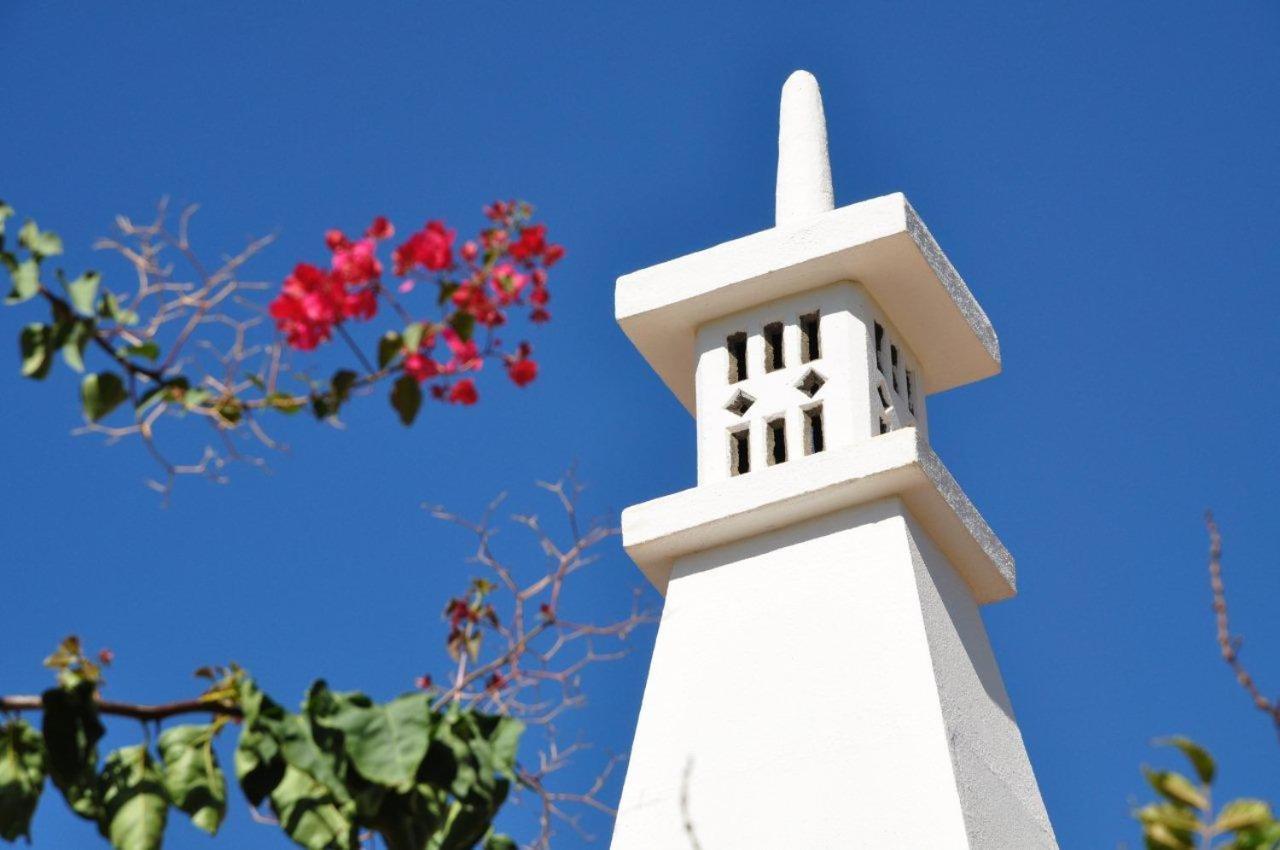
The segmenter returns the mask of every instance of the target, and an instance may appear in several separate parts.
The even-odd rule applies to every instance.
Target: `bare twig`
[[[1239,684],[1249,695],[1257,709],[1270,716],[1280,736],[1280,704],[1264,695],[1240,659],[1240,651],[1243,641],[1242,637],[1231,634],[1223,577],[1221,536],[1212,512],[1206,512],[1205,521],[1210,541],[1209,558],[1208,564],[1216,623],[1216,638],[1223,658],[1233,671]]]

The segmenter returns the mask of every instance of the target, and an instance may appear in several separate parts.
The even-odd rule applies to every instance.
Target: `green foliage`
[[[163,784],[169,799],[176,808],[188,815],[196,826],[211,835],[216,834],[226,814],[226,780],[212,746],[220,724],[182,725],[170,728],[159,736],[158,746],[163,766]]]
[[[158,850],[161,846],[166,823],[169,803],[160,769],[145,743],[114,750],[106,760],[99,782],[99,796],[102,802],[98,828],[116,850]]]
[[[30,837],[30,823],[42,792],[46,769],[44,746],[40,735],[25,720],[13,719],[0,727],[0,839],[11,842],[20,837]],[[0,226],[4,222],[0,216]]]
[[[421,386],[412,376],[406,374],[401,376],[394,382],[390,395],[390,402],[398,414],[401,422],[406,426],[412,425],[421,407],[423,397]]]
[[[129,396],[119,375],[109,372],[91,373],[86,375],[81,384],[81,398],[85,416],[92,421],[98,421],[124,402]]]
[[[298,713],[288,711],[269,697],[241,669],[228,668],[203,697],[218,716],[212,723],[175,725],[160,733],[154,749],[147,742],[111,751],[99,771],[97,746],[104,733],[96,697],[102,670],[69,638],[45,663],[58,672],[59,684],[43,694],[43,735],[20,719],[0,727],[0,837],[9,842],[28,835],[46,774],[78,815],[96,822],[99,831],[116,850],[160,850],[170,806],[186,814],[197,828],[215,835],[226,815],[227,781],[214,750],[214,740],[229,725],[226,711],[242,716],[234,761],[237,780],[251,806],[269,805],[285,835],[307,850],[358,850],[360,834],[376,831],[390,850],[515,850],[514,841],[493,831],[493,822],[516,779],[516,753],[524,727],[518,720],[455,707],[434,709],[429,692],[414,692],[381,704],[358,692],[336,692],[319,680],[309,690]]]
[[[42,729],[47,759],[49,778],[62,794],[73,811],[87,819],[97,819],[101,812],[96,771],[98,760],[97,744],[106,732],[100,721],[94,700],[95,684],[87,679],[62,684],[45,692],[42,697],[43,717]]]
[[[1276,820],[1269,805],[1261,800],[1239,799],[1228,803],[1214,816],[1212,804],[1212,784],[1216,776],[1216,765],[1211,755],[1196,743],[1184,737],[1173,737],[1155,743],[1176,748],[1185,756],[1197,778],[1198,783],[1176,771],[1143,769],[1144,775],[1161,799],[1135,811],[1134,816],[1142,825],[1146,850],[1200,850],[1207,847],[1216,850],[1277,850],[1280,846],[1280,821]]]

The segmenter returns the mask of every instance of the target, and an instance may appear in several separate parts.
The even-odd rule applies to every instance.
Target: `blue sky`
[[[441,216],[470,230],[487,199],[516,195],[533,201],[570,252],[556,277],[555,320],[536,340],[545,376],[523,392],[491,380],[485,402],[472,409],[429,407],[415,429],[403,430],[377,397],[353,409],[344,433],[291,419],[271,476],[240,468],[226,487],[183,481],[168,510],[139,482],[150,472],[140,448],[69,436],[79,414],[69,374],[36,385],[0,368],[0,469],[10,504],[0,534],[4,638],[0,643],[0,692],[43,688],[39,658],[69,630],[118,653],[109,693],[152,702],[191,691],[188,670],[235,658],[289,702],[316,676],[388,697],[440,660],[439,607],[465,577],[466,538],[425,518],[424,500],[474,511],[505,488],[525,507],[540,507],[530,483],[578,462],[591,513],[605,513],[694,484],[693,423],[613,324],[612,287],[617,275],[772,225],[777,93],[791,69],[810,68],[824,88],[838,204],[905,190],[991,317],[1003,343],[1003,375],[929,400],[933,445],[1019,561],[1021,595],[985,616],[1062,847],[1135,846],[1128,806],[1145,795],[1137,769],[1155,736],[1182,731],[1208,744],[1223,761],[1223,793],[1277,797],[1275,733],[1236,688],[1213,645],[1200,512],[1212,505],[1226,532],[1232,614],[1264,688],[1280,689],[1280,622],[1274,615],[1280,460],[1276,447],[1280,224],[1280,10],[1272,3],[979,4],[861,3],[266,4],[230,1],[211,4],[6,3],[0,14],[0,43],[9,69],[0,142],[0,196],[65,235],[69,265],[125,274],[89,249],[119,211],[143,217],[161,195],[203,204],[194,237],[211,252],[237,248],[248,233],[281,233],[253,271],[278,280],[298,258],[320,258],[325,227],[360,228],[377,212],[408,223]],[[652,634],[627,661],[595,674],[578,726],[605,751],[628,748]],[[642,578],[616,548],[584,590],[583,605],[615,606]],[[36,823],[36,848],[88,844],[93,828],[64,814],[51,795]],[[236,806],[223,847],[287,847]],[[196,831],[175,823],[167,847],[206,847]],[[10,336],[29,318],[30,306],[0,313]]]

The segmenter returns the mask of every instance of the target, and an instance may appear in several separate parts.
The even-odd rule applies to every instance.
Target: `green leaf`
[[[59,255],[64,251],[61,239],[52,231],[40,231],[34,220],[27,220],[20,230],[18,236],[20,245],[41,258]]]
[[[427,752],[431,737],[432,721],[429,694],[415,693],[403,696],[384,704],[374,704],[366,698],[353,698],[343,701],[333,713],[317,720],[320,725],[342,732],[344,750],[360,774],[369,780],[405,793],[412,788],[420,765]]]
[[[102,803],[102,814],[99,820],[99,830],[117,850],[158,850],[161,846],[168,810],[168,801],[160,772],[146,745],[139,745],[117,749],[108,755],[99,782],[99,793]]]
[[[138,314],[133,311],[123,309],[115,295],[108,291],[102,294],[98,308],[98,315],[103,318],[110,319],[122,325],[135,325],[139,320]]]
[[[1216,770],[1214,759],[1204,748],[1184,736],[1171,736],[1171,737],[1153,742],[1158,746],[1172,746],[1181,751],[1191,764],[1201,782],[1207,785],[1213,782]]]
[[[1277,850],[1280,846],[1280,823],[1273,821],[1267,824],[1237,832],[1234,841],[1221,849],[1223,850]]]
[[[81,394],[84,413],[92,421],[97,421],[108,414],[126,400],[128,396],[121,378],[113,372],[88,373],[81,383]]]
[[[305,405],[305,401],[289,394],[277,391],[267,395],[266,400],[270,407],[285,414],[291,415],[301,410]]]
[[[1181,805],[1194,807],[1203,811],[1208,811],[1208,802],[1201,790],[1194,785],[1188,778],[1172,771],[1155,771],[1144,767],[1143,772],[1148,781],[1157,792],[1172,802]]]
[[[403,374],[394,382],[390,395],[390,402],[399,415],[400,421],[406,426],[412,425],[421,407],[422,401],[422,391],[420,385],[411,375]]]
[[[16,213],[14,208],[2,200],[0,200],[0,236],[3,236],[5,232],[5,222]]]
[[[37,295],[40,289],[38,263],[33,259],[28,259],[19,263],[11,269],[10,277],[12,286],[11,291],[5,300],[5,304],[12,305],[24,302]]]
[[[414,351],[418,350],[428,329],[428,324],[421,322],[410,323],[405,329],[402,340],[404,349],[410,351]]]
[[[78,320],[72,320],[59,323],[53,334],[54,342],[61,340],[59,347],[64,360],[69,367],[77,372],[84,372],[83,353],[92,337],[92,330],[87,322]]]
[[[378,345],[377,362],[380,369],[384,368],[395,359],[398,354],[404,349],[404,341],[400,334],[394,331],[389,331],[381,337]]]
[[[354,850],[358,845],[356,826],[339,805],[329,790],[307,773],[289,764],[279,784],[271,792],[270,801],[281,827],[294,842],[309,850]]]
[[[66,285],[71,303],[75,310],[84,315],[93,315],[95,302],[101,277],[98,272],[88,271]]]
[[[1146,806],[1136,813],[1137,819],[1144,824],[1159,824],[1176,831],[1189,833],[1199,831],[1204,826],[1193,810],[1170,803],[1154,803]]]
[[[518,850],[518,846],[517,842],[507,835],[491,833],[484,841],[483,850]]]
[[[1144,827],[1144,836],[1146,840],[1146,845],[1149,850],[1195,850],[1194,838],[1172,830],[1161,824],[1151,824]]]
[[[216,834],[226,812],[226,779],[219,765],[212,744],[216,730],[212,724],[204,725],[183,725],[172,727],[159,736],[158,745],[163,765],[163,784],[169,799],[178,809],[189,815],[194,825],[211,835]]]
[[[351,389],[355,384],[358,378],[357,373],[351,370],[343,369],[335,372],[331,379],[331,384],[332,392],[339,404],[345,403],[349,398]]]
[[[472,338],[475,322],[475,318],[473,314],[463,311],[457,311],[449,319],[450,324],[458,335],[464,342],[468,341]]]
[[[137,345],[128,346],[123,348],[120,352],[122,356],[129,357],[141,357],[153,362],[158,359],[160,352],[160,348],[158,344],[149,340]]]
[[[44,746],[41,737],[25,720],[15,719],[0,727],[0,839],[14,843],[20,836],[30,840],[30,824],[42,791],[46,772]],[[0,208],[0,227],[3,223],[2,208]]]
[[[27,324],[20,333],[19,339],[22,361],[21,372],[22,376],[40,380],[47,375],[52,365],[49,348],[50,340],[50,329],[42,323]]]
[[[460,287],[459,283],[448,282],[440,284],[437,299],[438,306],[442,306],[450,300],[453,295]]]
[[[83,817],[96,820],[100,809],[96,779],[97,743],[106,731],[99,720],[94,702],[94,684],[83,681],[70,687],[49,688],[42,696],[43,718],[42,729],[49,775],[54,784],[63,794],[72,810]]]
[[[1224,833],[1255,828],[1272,822],[1273,816],[1269,804],[1262,800],[1245,798],[1232,801],[1223,807],[1214,825],[1214,829],[1220,833]]]

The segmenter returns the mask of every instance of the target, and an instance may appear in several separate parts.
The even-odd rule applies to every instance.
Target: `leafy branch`
[[[40,695],[0,696],[0,777],[0,837],[10,842],[27,835],[47,779],[74,813],[92,822],[116,850],[159,850],[171,809],[187,815],[195,826],[214,835],[226,816],[228,782],[213,745],[227,729],[238,728],[233,774],[256,820],[276,825],[298,845],[314,850],[356,850],[380,840],[390,850],[515,850],[515,841],[495,831],[494,820],[507,801],[532,800],[539,831],[524,847],[547,850],[559,823],[587,835],[582,814],[613,815],[604,797],[619,756],[609,757],[592,783],[578,791],[558,787],[556,776],[587,748],[583,743],[559,744],[554,722],[583,703],[582,676],[588,666],[621,657],[620,642],[654,618],[632,601],[630,613],[603,623],[581,622],[561,615],[566,582],[596,562],[596,548],[617,534],[611,525],[579,522],[576,500],[581,488],[571,475],[542,489],[552,494],[568,534],[552,535],[534,514],[516,515],[544,560],[517,564],[495,551],[497,499],[476,523],[437,509],[435,514],[468,529],[479,542],[474,562],[498,578],[496,583],[479,577],[445,606],[446,648],[456,665],[442,686],[421,675],[413,691],[381,704],[358,692],[334,692],[322,679],[311,685],[297,713],[288,711],[264,693],[246,671],[234,665],[196,671],[208,686],[195,698],[150,705],[104,699],[104,670],[114,659],[108,650],[91,657],[76,637],[66,639],[44,663],[57,672],[57,684]],[[156,736],[99,757],[106,716],[155,723],[202,714],[208,721],[169,726]],[[23,718],[39,712],[39,729]],[[522,744],[529,758],[516,760]]]
[[[343,406],[385,380],[392,384],[388,401],[403,425],[415,422],[425,398],[469,406],[480,397],[474,381],[486,361],[498,360],[512,382],[525,387],[539,372],[528,341],[508,347],[494,330],[507,325],[516,308],[527,308],[531,324],[548,322],[548,269],[563,256],[563,248],[547,241],[545,225],[534,222],[529,204],[499,201],[485,208],[490,224],[455,252],[455,232],[437,221],[429,222],[392,252],[394,276],[404,279],[394,286],[377,252],[396,231],[386,218],[376,218],[362,237],[354,239],[335,229],[326,234],[329,268],[299,262],[269,303],[254,295],[272,290],[272,284],[242,280],[241,269],[272,242],[272,237],[251,240],[243,250],[211,266],[193,249],[188,232],[195,207],[184,209],[172,228],[163,202],[153,222],[142,224],[117,216],[117,234],[95,244],[122,257],[137,281],[132,293],[108,289],[96,270],[71,279],[59,268],[50,275],[46,262],[64,253],[62,239],[29,219],[17,232],[17,245],[6,245],[6,223],[15,210],[0,201],[0,262],[10,273],[9,306],[39,299],[50,309],[48,321],[28,323],[19,334],[22,375],[39,381],[49,375],[58,357],[81,378],[80,392],[85,424],[78,432],[102,434],[110,443],[137,436],[163,473],[152,485],[167,494],[178,475],[201,474],[222,482],[226,465],[235,460],[263,466],[255,447],[278,448],[267,427],[267,416],[310,410],[317,420],[337,424]],[[339,339],[356,361],[321,381],[293,368],[291,354],[311,351]],[[186,440],[194,459],[177,463],[156,439],[162,421],[200,422],[213,433],[213,443]],[[363,345],[352,330],[382,312],[396,316],[394,326]],[[430,287],[433,297],[414,305],[409,294]],[[88,370],[90,355],[105,362],[105,369]]]
[[[1280,821],[1276,820],[1268,803],[1252,798],[1236,799],[1216,809],[1213,803],[1212,786],[1216,776],[1216,762],[1207,750],[1185,737],[1176,736],[1155,743],[1176,748],[1186,758],[1196,777],[1195,781],[1176,771],[1142,768],[1146,779],[1161,799],[1136,811],[1133,816],[1142,824],[1146,847],[1150,850],[1272,850],[1280,845]]]

